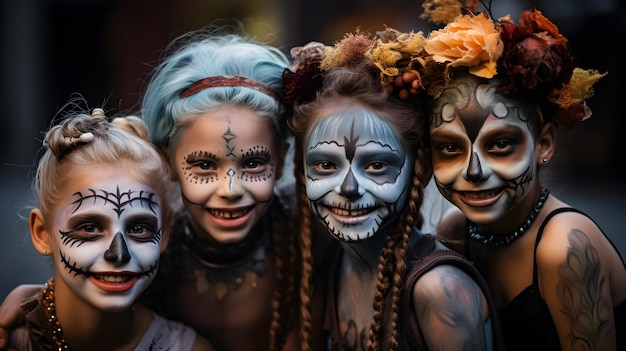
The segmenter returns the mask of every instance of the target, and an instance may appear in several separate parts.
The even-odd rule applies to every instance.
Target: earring
[[[543,160],[543,163],[547,163],[548,159],[547,161],[547,158],[543,158],[542,162]]]
[[[48,249],[43,249],[42,251],[44,255],[46,255],[48,251],[46,250]]]

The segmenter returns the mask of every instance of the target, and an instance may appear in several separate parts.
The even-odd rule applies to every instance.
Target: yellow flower
[[[469,15],[458,16],[455,21],[448,24],[443,29],[431,32],[424,48],[433,58],[436,62],[447,63],[448,68],[457,67],[468,67],[470,73],[480,77],[491,78],[497,74],[496,66],[498,58],[503,54],[503,44],[493,22],[485,12],[475,16]]]

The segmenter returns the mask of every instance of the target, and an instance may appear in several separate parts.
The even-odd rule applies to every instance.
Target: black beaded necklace
[[[478,232],[477,224],[470,222],[468,226],[468,232],[469,238],[483,245],[487,245],[497,247],[508,245],[520,237],[521,237],[534,221],[546,201],[550,192],[548,188],[543,188],[537,203],[526,219],[518,229],[507,235],[483,234]]]

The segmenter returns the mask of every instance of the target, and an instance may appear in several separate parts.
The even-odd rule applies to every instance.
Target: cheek
[[[493,160],[487,164],[493,173],[503,179],[510,180],[518,179],[522,176],[525,176],[530,174],[534,174],[535,165],[534,158],[534,153],[530,150],[526,149],[516,154],[516,157],[512,157],[501,160]]]
[[[274,176],[266,180],[255,182],[246,182],[244,186],[249,193],[259,202],[264,202],[268,201],[272,198],[274,189],[275,180]]]
[[[433,159],[433,174],[439,183],[445,184],[449,184],[453,183],[455,179],[462,176],[463,172],[464,172],[466,163],[461,160],[454,162],[445,162]]]
[[[87,268],[96,262],[99,258],[103,257],[104,253],[109,247],[109,243],[105,243],[103,240],[99,242],[85,242],[79,245],[68,246],[58,243],[60,253],[65,261],[68,261],[70,265],[75,265],[83,269]],[[59,257],[59,262],[61,261],[61,257]]]
[[[199,184],[194,182],[186,181],[180,182],[181,192],[184,197],[190,201],[194,203],[202,203],[206,201],[213,193],[215,193],[219,185],[219,182],[215,181]]]
[[[160,254],[160,245],[149,242],[145,243],[140,243],[129,241],[128,244],[131,252],[131,256],[135,259],[137,259],[140,264],[148,266],[154,264],[154,262],[158,261]]]

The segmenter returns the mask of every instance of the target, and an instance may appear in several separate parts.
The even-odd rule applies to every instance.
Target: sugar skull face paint
[[[179,141],[174,151],[173,168],[179,180],[185,206],[191,217],[196,236],[205,238],[210,237],[222,243],[232,243],[242,241],[268,209],[272,199],[277,170],[276,156],[278,152],[269,121],[261,117],[248,108],[236,106],[222,106],[217,109],[204,113],[182,131]]]
[[[476,223],[488,223],[502,216],[528,195],[527,189],[536,181],[535,142],[529,121],[531,114],[539,113],[532,104],[509,99],[496,92],[494,83],[481,83],[474,77],[467,76],[455,79],[434,106],[430,129],[433,158],[433,171],[438,188],[445,197],[463,211],[470,220]]]
[[[319,121],[313,128],[307,140],[305,154],[306,190],[313,211],[337,239],[348,242],[365,240],[377,234],[399,215],[406,201],[410,177],[408,156],[402,144],[390,125],[372,112],[360,109],[351,109]]]
[[[53,229],[50,233],[55,263],[56,274],[75,294],[99,309],[111,312],[127,309],[151,283],[157,271],[161,249],[162,231],[162,214],[161,201],[150,187],[130,176],[124,176],[119,169],[104,176],[94,168],[92,177],[88,174],[80,181],[72,182],[66,189],[54,216]]]

